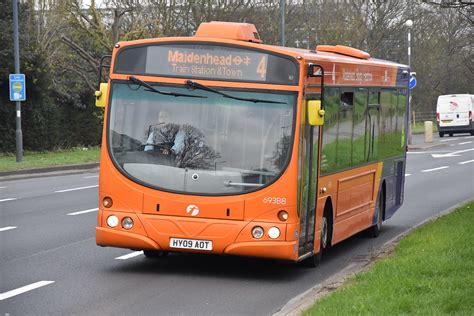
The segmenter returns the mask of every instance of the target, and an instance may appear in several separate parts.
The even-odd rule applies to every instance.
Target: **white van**
[[[442,95],[438,97],[436,114],[438,126],[439,136],[443,137],[445,133],[452,137],[454,133],[469,133],[474,136],[474,124],[473,120],[474,104],[474,95],[468,94],[456,94],[454,95]]]

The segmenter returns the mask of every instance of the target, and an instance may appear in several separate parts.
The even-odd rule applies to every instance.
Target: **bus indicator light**
[[[122,227],[127,230],[131,229],[131,227],[132,229],[134,224],[132,218],[128,217],[124,217],[122,220]]]
[[[289,217],[289,215],[286,211],[282,210],[278,213],[278,216],[279,220],[283,221],[287,221]]]
[[[257,239],[261,239],[264,235],[264,230],[263,228],[259,226],[255,226],[252,230],[252,236]]]
[[[113,202],[111,198],[109,197],[105,197],[103,200],[103,206],[106,208],[110,208],[113,204]]]

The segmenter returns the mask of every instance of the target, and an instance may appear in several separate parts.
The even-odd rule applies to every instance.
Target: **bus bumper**
[[[114,228],[108,227],[105,221],[106,216],[113,213],[102,211],[99,217],[101,225],[96,227],[96,241],[97,245],[123,248],[137,250],[159,250],[175,252],[190,252],[245,256],[277,259],[293,261],[297,260],[298,251],[297,240],[284,240],[288,229],[293,232],[296,228],[295,224],[272,223],[247,221],[204,220],[200,219],[169,217],[171,216],[159,217],[139,214],[121,213],[120,217],[128,216],[132,218],[136,224],[132,230],[125,230],[118,226]],[[183,238],[195,240],[211,240],[213,244],[212,250],[178,249],[170,246],[170,238]],[[276,240],[270,240],[267,235],[260,240],[251,239],[250,230],[255,225],[263,226],[267,231],[270,226],[278,226],[283,234]]]
[[[96,227],[96,244],[100,246],[108,246],[115,247],[132,249],[136,250],[149,249],[160,250],[161,248],[158,244],[151,239],[142,235],[125,232],[114,230],[108,228],[100,227]]]
[[[281,241],[277,242],[269,241],[262,241],[258,242],[244,242],[232,244],[225,248],[224,253],[229,255],[233,255],[246,256],[267,258],[287,260],[295,261],[295,255],[293,255],[297,253],[297,248],[296,241]]]

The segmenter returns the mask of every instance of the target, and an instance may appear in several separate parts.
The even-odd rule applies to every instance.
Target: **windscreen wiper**
[[[207,86],[201,84],[191,80],[187,80],[186,82],[186,86],[190,88],[199,89],[215,93],[221,95],[226,98],[229,98],[237,100],[250,102],[257,103],[263,103],[282,104],[287,104],[286,102],[274,101],[261,99],[249,98],[243,98],[230,95],[219,91]]]
[[[202,96],[185,94],[174,92],[166,92],[160,91],[149,84],[133,76],[129,76],[129,80],[134,83],[141,86],[148,88],[144,90],[146,91],[153,92],[155,93],[177,97],[184,97],[203,98],[208,98],[204,96]]]

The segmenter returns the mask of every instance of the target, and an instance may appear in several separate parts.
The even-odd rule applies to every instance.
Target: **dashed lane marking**
[[[120,260],[124,260],[128,259],[141,255],[143,255],[143,251],[137,251],[135,252],[134,252],[121,256],[115,258],[115,259]]]
[[[445,169],[450,167],[448,166],[444,166],[440,167],[431,169],[422,170],[422,172],[429,172]]]
[[[98,211],[98,208],[92,208],[94,209],[90,209],[76,212],[69,213],[66,215],[71,215],[71,216],[83,214],[93,212]]]
[[[17,198],[7,198],[5,199],[0,199],[0,202],[4,202],[9,201],[17,200]]]
[[[86,179],[93,178],[97,178],[100,176],[98,175],[94,175],[92,176],[88,176],[82,177]]]
[[[56,193],[60,193],[73,191],[87,189],[91,188],[95,188],[99,186],[97,185],[91,185],[93,186],[89,186],[74,188],[62,190],[54,191]]]
[[[17,228],[17,226],[10,226],[6,227],[0,228],[0,232],[11,230]]]
[[[474,160],[469,160],[467,161],[460,162],[457,164],[464,165],[465,164],[474,162]]]
[[[0,301],[10,298],[29,291],[48,285],[54,283],[54,281],[40,281],[38,282],[24,286],[20,288],[16,289],[3,293],[0,294]]]
[[[450,138],[452,139],[448,139],[440,140],[440,142],[445,142],[458,140],[458,138]]]
[[[473,142],[471,141],[466,141],[468,142],[463,142],[457,144],[460,145],[470,144]]]
[[[411,176],[411,174],[405,174],[405,177]]]

